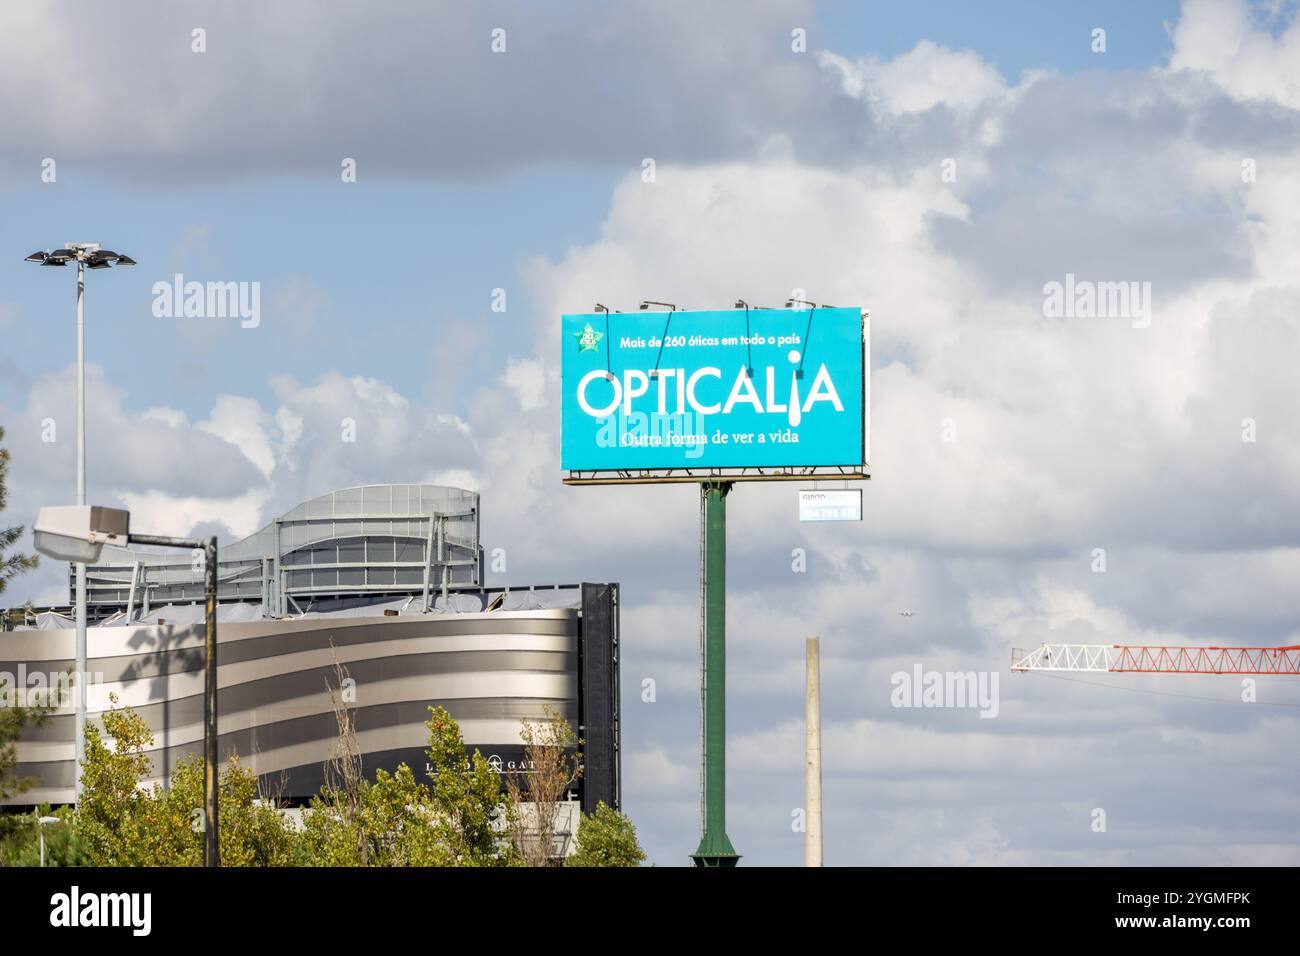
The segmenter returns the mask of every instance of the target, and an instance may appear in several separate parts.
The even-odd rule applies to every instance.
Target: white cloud
[[[195,426],[200,430],[218,436],[238,448],[246,458],[255,465],[265,478],[270,478],[275,466],[275,456],[272,437],[266,427],[268,418],[255,400],[236,396],[218,395],[210,419]]]
[[[523,411],[529,411],[545,406],[545,393],[547,386],[555,382],[548,383],[545,368],[540,361],[529,359],[521,360],[509,359],[503,381],[514,393]]]
[[[923,39],[912,50],[884,62],[874,56],[851,59],[829,52],[819,54],[823,66],[837,74],[844,92],[853,98],[863,100],[879,115],[894,117],[909,113],[923,112],[941,103],[956,109],[968,109],[1005,93],[1007,88],[999,71],[972,51],[955,52]]]
[[[178,409],[161,406],[157,406],[146,409],[141,415],[141,421],[156,421],[164,424],[171,428],[178,428],[188,425],[188,419],[184,412]]]
[[[138,528],[144,533],[178,536],[186,536],[199,524],[215,524],[224,526],[234,541],[254,533],[264,522],[263,507],[270,496],[268,489],[256,489],[234,498],[223,499],[180,497],[154,491],[138,492],[118,489],[116,495],[131,513],[132,528]]]
[[[682,156],[748,149],[792,128],[833,129],[828,112],[816,99],[823,82],[794,56],[772,59],[773,40],[789,36],[790,24],[816,20],[810,0],[734,0],[703,5],[682,0],[543,11],[511,4],[432,5],[411,0],[379,0],[363,9],[342,5],[323,17],[308,0],[215,7],[192,0],[175,0],[162,8],[88,9],[71,24],[41,5],[6,5],[0,13],[0,110],[8,123],[0,151],[0,166],[25,176],[30,161],[20,143],[41,143],[41,156],[94,163],[105,175],[209,180],[320,169],[337,177],[342,157],[358,158],[361,181],[382,176],[473,178],[532,160],[625,163],[629,143],[638,157],[652,144]],[[18,90],[47,63],[76,63],[83,75],[112,76],[116,95],[94,103],[75,98],[38,104]],[[591,97],[591,76],[607,76],[624,91],[618,98]],[[418,121],[390,95],[395,88],[419,91]],[[487,54],[492,29],[507,25],[508,55]],[[191,52],[191,30],[201,22],[211,41],[204,54]],[[732,90],[725,100],[697,96],[699,88]],[[662,110],[665,101],[681,102],[679,109]],[[653,85],[630,81],[654,75]]]
[[[634,787],[637,793],[648,796],[673,795],[689,795],[698,777],[697,768],[687,766],[677,761],[662,748],[655,748],[650,750],[638,750],[627,753],[625,771],[629,787]]]
[[[1180,18],[1173,34],[1174,48],[1169,64],[1171,69],[1206,71],[1228,94],[1241,99],[1269,99],[1293,108],[1300,107],[1300,18],[1295,18],[1276,34],[1256,27],[1252,20],[1251,7],[1243,0],[1185,0]]]

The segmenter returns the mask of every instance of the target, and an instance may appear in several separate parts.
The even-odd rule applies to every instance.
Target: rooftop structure
[[[333,610],[386,598],[415,597],[421,610],[432,609],[437,599],[447,606],[453,591],[478,590],[483,584],[483,551],[479,544],[479,496],[471,491],[439,485],[385,484],[342,489],[305,501],[245,539],[220,546],[218,603],[256,604],[259,617],[280,618],[313,610]],[[96,564],[88,566],[87,603],[91,622],[117,617],[128,622],[149,616],[158,605],[203,602],[204,596],[202,561],[194,562],[175,551],[107,546]]]

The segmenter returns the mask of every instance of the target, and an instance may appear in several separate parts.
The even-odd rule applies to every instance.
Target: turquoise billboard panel
[[[562,469],[569,472],[667,471],[722,469],[793,469],[835,467],[860,471],[864,463],[864,324],[859,308],[820,308],[575,314],[562,316]]]

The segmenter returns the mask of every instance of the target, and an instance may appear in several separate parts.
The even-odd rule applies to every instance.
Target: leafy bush
[[[358,774],[337,776],[303,810],[300,827],[258,795],[257,777],[233,755],[221,769],[218,786],[221,862],[226,866],[526,866],[514,839],[519,809],[502,791],[501,780],[478,750],[467,757],[459,725],[444,708],[430,707],[428,758],[431,769],[427,783],[403,763],[392,775],[380,769],[372,782]],[[80,808],[54,811],[63,822],[46,826],[46,866],[199,866],[203,864],[203,758],[196,753],[180,760],[167,785],[143,786],[151,771],[152,732],[140,716],[113,697],[99,725],[88,723]],[[645,859],[629,818],[603,805],[580,823],[577,854],[566,865],[635,867]],[[0,865],[39,865],[38,816],[50,814],[47,806],[36,813],[0,816]]]
[[[572,867],[637,867],[646,859],[646,854],[639,844],[634,826],[628,816],[612,809],[601,801],[594,813],[583,816],[579,824],[576,852],[565,859],[565,865]]]
[[[88,722],[81,806],[76,815],[77,829],[89,863],[100,866],[198,866],[203,864],[204,764],[199,754],[181,759],[167,787],[157,784],[149,791],[139,785],[150,774],[150,762],[145,753],[154,740],[144,720],[128,708],[118,708],[115,695],[103,717],[104,733]],[[256,776],[233,756],[220,771],[218,786],[218,814],[221,862],[228,866],[281,866],[293,862],[295,834],[290,824],[272,807],[258,800]],[[105,734],[114,742],[111,749],[104,740]]]

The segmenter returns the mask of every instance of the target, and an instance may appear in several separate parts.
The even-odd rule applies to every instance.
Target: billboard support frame
[[[847,480],[869,480],[871,476],[867,469],[869,465],[863,466],[765,467],[651,469],[628,469],[597,471],[569,471],[563,479],[563,483],[571,485],[690,483],[753,481]]]
[[[726,833],[725,762],[726,548],[726,498],[731,489],[730,482],[705,482],[700,484],[702,535],[702,617],[704,656],[702,679],[704,818],[701,840],[692,858],[697,867],[727,868],[736,866],[740,859]]]

